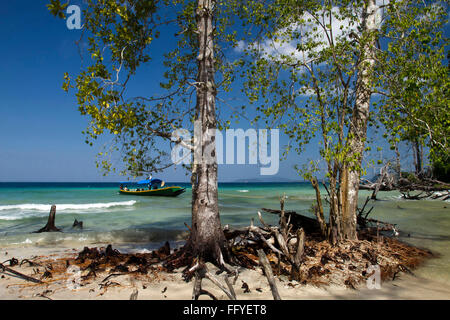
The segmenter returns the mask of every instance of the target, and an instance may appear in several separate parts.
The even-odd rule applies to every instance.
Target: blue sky
[[[63,73],[75,74],[80,70],[81,62],[75,42],[81,36],[81,31],[67,29],[65,21],[51,16],[45,5],[47,1],[30,1],[4,1],[0,7],[0,36],[4,44],[0,53],[0,181],[118,181],[124,178],[116,175],[103,176],[95,166],[95,156],[103,143],[108,142],[107,137],[92,147],[86,145],[82,133],[88,121],[78,113],[74,92],[67,94],[61,89]],[[258,165],[222,165],[219,169],[219,181],[260,178]],[[298,179],[293,166],[317,155],[317,144],[312,144],[302,156],[291,154],[286,161],[280,162],[280,170],[274,179]],[[163,72],[160,58],[165,49],[165,41],[164,37],[158,45],[152,65],[139,71],[137,79],[157,79]],[[185,172],[180,168],[170,169],[160,176],[169,181],[188,181]],[[157,92],[159,80],[142,83],[135,81],[136,90],[141,89],[153,93]],[[280,144],[287,144],[286,137],[282,134]],[[239,95],[232,92],[230,98],[240,99]]]

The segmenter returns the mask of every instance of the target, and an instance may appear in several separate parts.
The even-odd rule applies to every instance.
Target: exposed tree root
[[[227,295],[230,300],[236,300],[236,295],[233,287],[229,281],[228,275],[224,275],[224,280],[227,287],[222,284],[219,279],[210,273],[205,264],[201,263],[202,262],[197,262],[190,270],[190,272],[194,272],[195,276],[193,292],[193,300],[198,300],[200,295],[206,295],[210,296],[214,300],[218,299],[211,293],[201,288],[201,285],[204,278],[208,279],[219,288]]]
[[[259,261],[262,266],[267,279],[268,279],[269,284],[274,300],[281,300],[275,281],[272,270],[272,268],[267,257],[262,249],[258,250]]]

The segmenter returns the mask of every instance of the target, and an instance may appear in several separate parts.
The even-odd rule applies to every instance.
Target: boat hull
[[[185,188],[177,187],[165,187],[167,188],[162,188],[154,190],[131,191],[119,190],[120,194],[126,195],[143,196],[159,196],[174,197],[179,195],[185,192]]]

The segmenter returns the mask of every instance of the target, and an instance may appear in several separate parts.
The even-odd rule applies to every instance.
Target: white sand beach
[[[88,284],[80,287],[69,280],[55,278],[43,280],[46,284],[34,284],[8,274],[3,273],[0,277],[0,299],[28,299],[79,300],[129,299],[133,292],[138,291],[137,300],[163,300],[167,299],[184,300],[191,299],[193,282],[186,283],[181,276],[181,272],[171,273],[160,273],[157,277],[151,275],[138,279],[129,275],[124,275],[112,278],[111,282],[118,283],[110,286],[106,289],[101,286],[102,280],[109,274],[99,275]],[[385,299],[389,300],[402,299],[450,299],[450,288],[446,283],[428,279],[416,275],[400,274],[394,281],[383,282],[380,289],[368,289],[365,285],[361,285],[357,290],[336,286],[318,287],[303,285],[285,280],[276,280],[281,299]],[[254,270],[242,269],[234,286],[238,300],[253,300],[272,299],[272,295],[266,279],[259,267]],[[18,261],[36,256],[47,256],[54,259],[73,256],[83,248],[51,248],[25,247],[23,248],[1,249],[0,256],[2,261],[15,257]],[[226,295],[207,280],[203,280],[203,288],[211,292],[219,299],[227,299]],[[27,275],[33,276],[33,268],[25,265],[12,268]],[[243,281],[248,284],[250,292],[245,293],[242,287]],[[202,295],[201,299],[210,299]]]

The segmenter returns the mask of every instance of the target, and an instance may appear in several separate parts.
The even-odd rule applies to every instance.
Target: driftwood
[[[7,262],[9,262],[9,266],[15,266],[19,264],[19,263],[18,259],[17,259],[13,257],[13,258],[7,260],[1,263],[4,264]]]
[[[52,204],[51,209],[49,215],[47,224],[42,228],[37,231],[33,232],[35,233],[50,232],[61,232],[61,230],[55,226],[56,206]]]
[[[446,192],[437,193],[432,195],[430,198],[433,199],[439,199],[444,201],[450,199],[450,191],[446,191]]]
[[[450,184],[445,182],[440,181],[421,175],[408,174],[407,177],[403,176],[398,176],[398,174],[392,174],[389,169],[389,162],[381,168],[376,183],[362,178],[359,187],[360,190],[373,190],[371,197],[372,200],[376,200],[377,191],[387,191],[398,190],[403,194],[403,198],[409,200],[434,199],[439,199],[446,200],[450,198]],[[420,193],[413,195],[410,194],[411,191],[421,191]],[[438,191],[444,192],[444,194],[433,194]]]
[[[396,177],[389,172],[389,164],[381,168],[379,176],[376,182],[373,182],[362,178],[359,187],[360,190],[373,190],[371,198],[376,201],[376,195],[378,191],[387,191],[398,190],[403,194],[403,198],[408,200],[435,199],[439,199],[446,200],[450,198],[450,184],[445,182],[421,176],[403,177]],[[408,193],[412,191],[423,191],[420,193],[413,196]],[[433,193],[438,191],[444,192],[444,195],[436,195]]]
[[[275,281],[272,270],[272,268],[267,257],[262,249],[257,250],[259,261],[263,269],[265,275],[268,281],[274,300],[281,300]]]
[[[15,276],[27,281],[29,281],[35,283],[41,284],[43,283],[42,281],[29,276],[23,274],[12,269],[7,267],[0,263],[0,272],[8,272]]]
[[[288,216],[290,222],[296,230],[302,228],[304,232],[310,235],[322,233],[322,229],[319,222],[315,219],[299,214],[294,211],[285,211],[283,216]],[[371,222],[382,226],[378,229],[381,231],[393,231],[394,235],[398,234],[396,227],[396,225],[373,219],[367,218],[373,209],[373,207],[366,211],[364,210],[371,198],[368,196],[362,208],[363,209],[358,209],[357,223],[361,230],[371,228],[367,231],[373,230],[373,227],[370,226]],[[282,210],[276,210],[272,209],[262,208],[263,211],[273,214],[277,214],[281,216]]]
[[[284,211],[284,215],[290,218],[290,222],[295,229],[303,228],[306,233],[310,234],[314,233],[321,232],[320,226],[317,220],[300,214],[294,211]],[[268,213],[281,215],[281,210],[277,210],[265,208],[262,208],[261,210]]]
[[[441,181],[425,178],[419,179],[418,177],[416,181],[411,181],[405,178],[401,178],[398,182],[398,189],[402,192],[413,191],[418,190],[428,192],[442,191],[445,192],[450,190],[450,184]]]
[[[73,228],[78,228],[83,229],[83,221],[79,221],[76,219],[75,219],[73,224],[72,227]]]
[[[410,194],[410,191],[403,191],[405,192],[400,192],[402,193],[402,197],[403,199],[412,200],[420,200],[424,199],[429,198],[432,196],[434,192],[433,191],[429,191],[424,195],[422,194],[426,191],[421,191],[420,193],[416,194]]]
[[[448,190],[441,190],[438,192],[432,188],[428,190],[423,190],[416,194],[410,194],[410,191],[415,190],[421,190],[419,189],[399,189],[402,194],[402,198],[408,200],[416,200],[429,199],[446,201],[446,200],[450,199],[450,191]]]
[[[358,187],[362,190],[373,190],[371,197],[372,200],[377,200],[376,196],[379,191],[390,191],[396,189],[396,183],[395,178],[389,171],[389,163],[380,169],[380,173],[375,183],[365,179],[360,180],[365,182]]]

